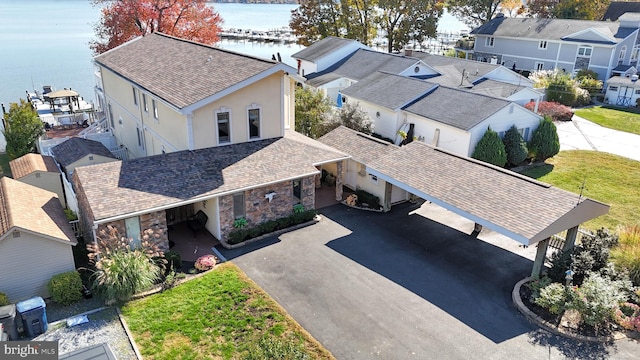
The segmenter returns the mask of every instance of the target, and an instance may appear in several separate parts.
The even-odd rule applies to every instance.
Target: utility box
[[[14,341],[19,340],[19,337],[17,329],[16,316],[16,304],[12,304],[0,307],[0,323],[4,329],[9,339]],[[0,335],[2,333],[0,330]]]
[[[48,326],[46,314],[46,305],[44,301],[41,297],[34,297],[20,302],[16,304],[16,309],[22,320],[23,328],[25,333],[29,338],[33,338],[45,332],[46,332]]]

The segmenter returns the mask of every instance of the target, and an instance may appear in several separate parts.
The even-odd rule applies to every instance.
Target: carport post
[[[548,238],[539,242],[538,241],[536,255],[532,270],[531,277],[535,279],[539,278],[542,273],[543,268],[549,242],[550,242],[550,238]]]
[[[568,229],[566,235],[565,240],[562,251],[565,252],[570,250],[574,247],[578,232],[579,226],[575,226],[575,227]]]
[[[385,181],[384,203],[383,212],[387,212],[391,210],[391,206],[392,186],[394,186],[390,183]]]

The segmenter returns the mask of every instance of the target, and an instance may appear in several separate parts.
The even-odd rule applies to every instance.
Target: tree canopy
[[[90,42],[90,47],[95,54],[100,54],[124,43],[136,37],[158,32],[210,45],[216,43],[219,39],[220,26],[223,20],[208,4],[206,0],[93,0],[94,6],[102,6],[102,17],[94,27],[97,39]]]
[[[484,24],[491,20],[497,13],[502,0],[449,0],[447,3],[447,8],[450,13],[455,16],[461,21],[473,28]]]
[[[6,141],[6,152],[10,160],[18,158],[24,155],[35,151],[37,140],[43,131],[43,124],[37,113],[32,107],[30,103],[23,99],[20,99],[20,103],[11,103],[10,108],[5,117],[6,123],[6,127],[3,131]]]
[[[600,20],[606,11],[610,3],[610,0],[565,0],[561,1],[553,0],[528,0],[526,12],[528,16],[542,18],[580,19],[583,20]]]
[[[328,98],[320,91],[314,90],[310,88],[297,87],[295,93],[295,127],[296,131],[312,138],[317,138],[324,134],[323,128],[328,119],[328,115],[332,107]]]
[[[443,2],[439,0],[307,0],[301,2],[300,6],[292,12],[290,27],[298,38],[298,43],[307,46],[318,40],[329,36],[333,36],[353,39],[370,46],[376,37],[379,28],[384,33],[387,41],[387,48],[389,52],[402,49],[409,41],[414,40],[421,42],[426,38],[435,36],[437,28],[437,22],[442,14]]]

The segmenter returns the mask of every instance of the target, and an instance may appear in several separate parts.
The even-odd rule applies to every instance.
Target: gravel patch
[[[104,300],[95,296],[90,299],[83,299],[73,304],[65,306],[55,303],[49,299],[45,299],[46,305],[47,322],[51,323],[95,309],[105,306]]]
[[[65,320],[57,323],[50,323],[49,328],[47,332],[33,339],[35,341],[58,341],[60,354],[64,354],[78,349],[93,345],[104,343],[108,343],[118,360],[137,360],[136,356],[115,308],[110,307],[100,311],[87,315],[89,321],[88,323],[67,327]]]

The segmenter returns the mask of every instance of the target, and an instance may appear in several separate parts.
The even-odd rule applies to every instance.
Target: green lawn
[[[636,134],[640,134],[640,114],[638,110],[627,108],[620,108],[595,106],[593,107],[575,110],[575,114],[581,117],[605,127],[618,130]]]
[[[625,225],[640,224],[640,176],[640,162],[618,156],[600,152],[580,150],[563,151],[554,157],[546,161],[546,165],[524,171],[523,174],[551,184],[558,187],[578,194],[584,179],[586,183],[583,195],[610,205],[610,213],[583,224],[583,227],[593,230],[603,227],[613,230],[619,225]]]
[[[9,165],[9,159],[7,154],[5,153],[0,153],[0,177],[4,176],[8,176],[10,177],[12,176]]]
[[[238,359],[301,358],[301,353],[308,353],[311,359],[333,359],[332,355],[315,340],[302,328],[271,298],[238,268],[230,263],[225,263],[200,278],[189,281],[167,291],[130,302],[121,309],[144,359]]]

